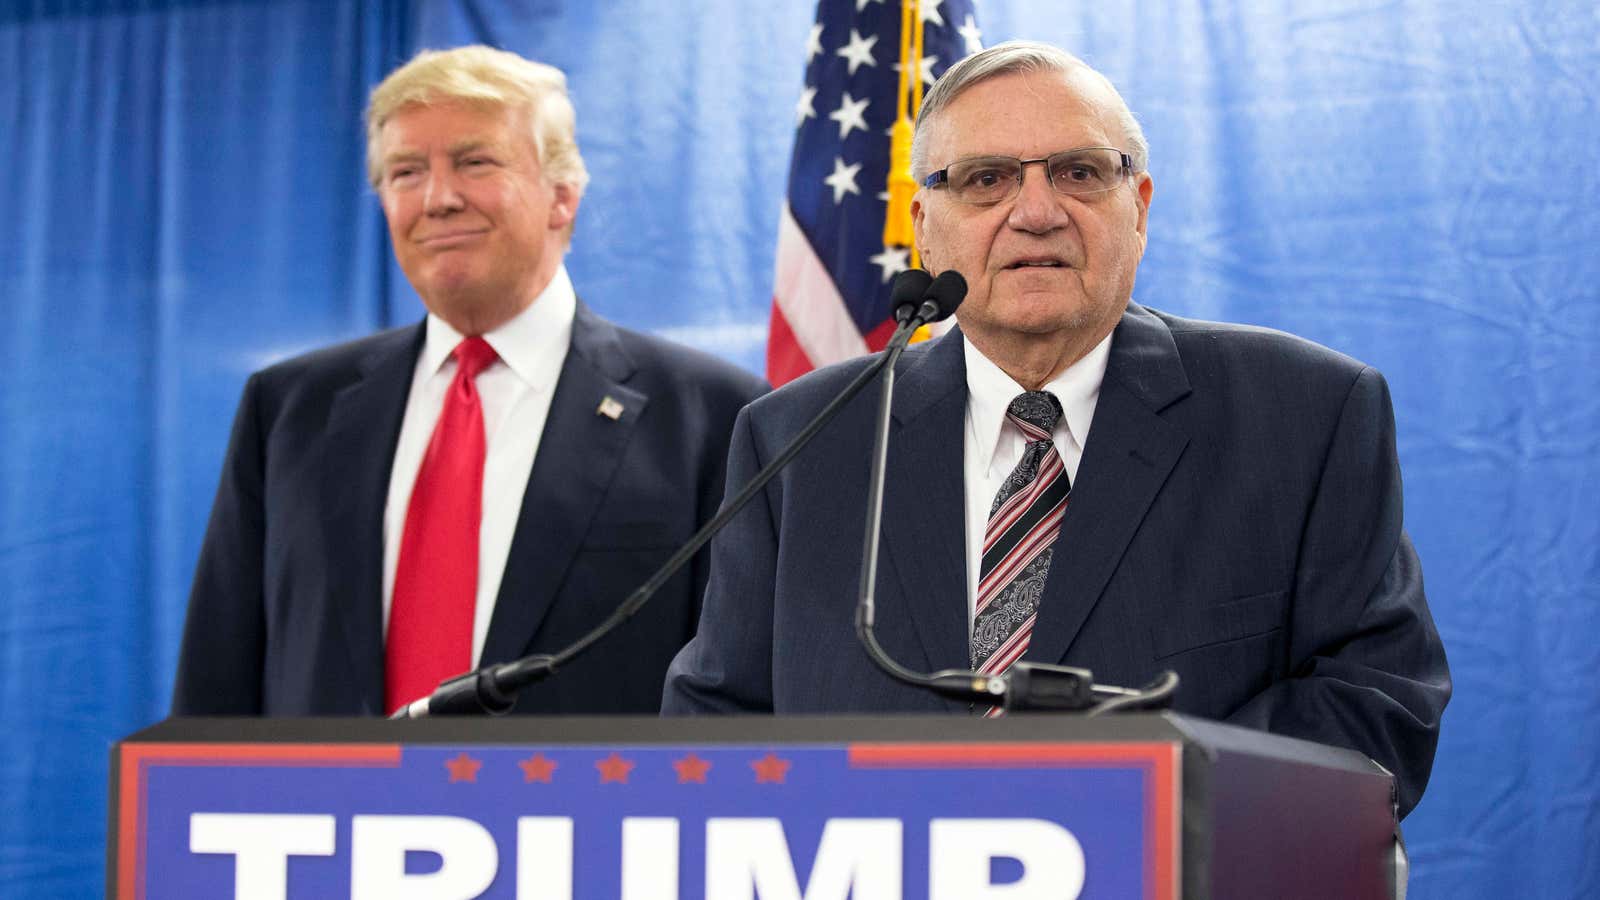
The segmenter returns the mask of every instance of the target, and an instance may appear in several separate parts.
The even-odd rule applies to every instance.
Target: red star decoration
[[[541,752],[517,764],[523,769],[525,783],[539,782],[547,784],[551,782],[553,773],[558,766],[556,762],[548,759]]]
[[[764,757],[748,763],[756,774],[756,783],[785,783],[786,776],[791,764],[789,761],[776,757],[771,751]]]
[[[454,758],[446,761],[445,765],[449,772],[449,782],[453,783],[462,781],[475,783],[477,774],[482,765],[481,761],[469,756],[463,751]]]
[[[636,764],[631,761],[622,758],[614,751],[609,757],[595,762],[595,767],[600,772],[600,783],[628,783],[629,774]]]
[[[700,758],[695,754],[691,752],[688,756],[673,762],[678,778],[678,783],[694,783],[705,784],[707,772],[712,766],[711,762]]]

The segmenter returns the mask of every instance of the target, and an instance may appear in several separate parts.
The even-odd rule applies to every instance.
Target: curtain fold
[[[380,210],[365,181],[362,112],[370,87],[417,49],[487,40],[566,70],[592,179],[567,262],[580,296],[615,321],[698,345],[761,372],[775,242],[812,13],[809,3],[516,0],[108,0],[42,1],[0,7],[0,494],[0,893],[42,899],[102,892],[107,757],[112,741],[165,715],[188,587],[239,392],[249,372],[294,353],[418,319],[422,308],[391,260]],[[1600,896],[1600,644],[1600,253],[1600,165],[1600,22],[1588,0],[1462,5],[1440,0],[1069,5],[1053,0],[985,0],[977,12],[985,43],[1026,36],[1069,48],[1111,76],[1141,119],[1151,142],[1155,195],[1137,300],[1174,313],[1283,327],[1383,370],[1395,397],[1408,518],[1457,683],[1429,792],[1406,825],[1415,898]]]

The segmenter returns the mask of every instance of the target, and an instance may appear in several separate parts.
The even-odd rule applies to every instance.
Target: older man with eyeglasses
[[[1073,56],[1045,44],[998,44],[951,67],[927,95],[917,122],[911,167],[921,187],[912,206],[918,248],[929,271],[957,270],[970,286],[954,332],[905,353],[897,368],[876,594],[878,643],[907,668],[1002,673],[1019,660],[1086,667],[1103,683],[1142,686],[1166,669],[1181,676],[1176,710],[1361,751],[1397,774],[1401,815],[1417,804],[1428,779],[1451,679],[1425,598],[1418,559],[1402,527],[1402,494],[1389,392],[1378,372],[1336,352],[1276,331],[1178,318],[1131,302],[1154,187],[1140,125],[1107,79]],[[866,655],[853,630],[875,398],[860,396],[717,539],[700,631],[670,668],[663,706],[668,713],[980,711],[887,677]],[[867,363],[859,361],[815,372],[748,406],[735,427],[728,485],[741,486]]]

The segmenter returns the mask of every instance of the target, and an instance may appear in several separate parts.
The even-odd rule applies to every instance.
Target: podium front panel
[[[504,722],[478,722],[471,740],[325,740],[333,722],[301,723],[273,734],[315,732],[319,740],[127,740],[116,750],[114,897],[383,897],[421,889],[429,896],[573,898],[824,897],[965,898],[994,886],[1050,885],[1053,897],[1176,898],[1182,744],[1171,739],[1068,741],[1006,739],[1004,727],[987,729],[989,740],[915,738],[909,726],[833,742],[765,732],[778,720],[748,720],[735,738],[670,741],[661,728],[700,735],[708,723],[636,722],[635,738],[583,740],[583,725],[548,728],[543,740],[494,734]]]

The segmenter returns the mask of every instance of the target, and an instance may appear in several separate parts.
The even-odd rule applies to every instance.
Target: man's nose
[[[464,201],[457,187],[455,173],[448,170],[440,171],[437,168],[430,170],[424,193],[424,211],[429,215],[445,215],[460,210],[464,205]]]
[[[1034,233],[1044,233],[1064,226],[1070,221],[1061,202],[1061,198],[1050,185],[1048,173],[1042,161],[1036,161],[1039,165],[1023,165],[1022,182],[1008,218],[1008,224],[1013,228]]]

